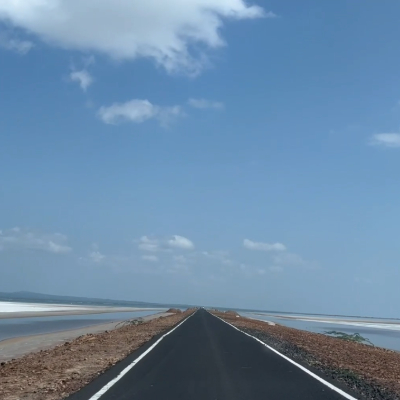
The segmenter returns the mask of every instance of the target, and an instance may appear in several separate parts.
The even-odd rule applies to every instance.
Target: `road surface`
[[[104,374],[68,400],[158,400],[162,399],[181,400],[307,400],[342,400],[346,397],[326,385],[255,340],[222,321],[201,308],[177,328],[155,345],[155,340],[129,356],[126,360]],[[115,381],[111,387],[105,390],[105,386],[141,355],[144,356],[125,375]]]

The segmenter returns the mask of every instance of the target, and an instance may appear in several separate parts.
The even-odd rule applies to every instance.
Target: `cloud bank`
[[[187,238],[178,235],[174,235],[166,238],[151,238],[147,236],[142,236],[139,241],[138,248],[143,251],[149,252],[170,251],[173,249],[186,250],[193,250],[195,247],[193,242]]]
[[[375,146],[385,147],[392,148],[400,148],[400,134],[396,133],[379,133],[381,134],[376,134],[371,137],[369,143],[370,145]]]
[[[258,251],[264,251],[268,252],[275,251],[284,251],[286,250],[286,246],[281,243],[276,243],[272,244],[259,242],[255,242],[248,239],[245,239],[243,242],[244,247],[249,250]]]
[[[58,233],[51,234],[32,231],[28,229],[23,229],[16,227],[12,229],[4,231],[0,231],[0,250],[12,250],[16,251],[21,250],[34,250],[57,254],[63,254],[71,252],[72,248],[68,244],[68,240],[66,236]]]
[[[106,124],[116,125],[125,122],[142,123],[152,119],[157,119],[162,126],[167,126],[173,119],[178,117],[183,114],[180,106],[164,107],[158,106],[153,104],[147,100],[134,99],[124,103],[115,103],[110,106],[104,106],[99,109],[98,114],[99,118]]]
[[[221,35],[221,30],[226,20],[242,20],[266,17],[275,17],[273,13],[264,11],[260,6],[248,4],[245,0],[150,0],[143,1],[133,0],[29,0],[25,1],[3,0],[0,3],[0,19],[35,35],[48,44],[67,49],[98,52],[119,60],[142,58],[152,59],[169,72],[182,72],[194,75],[199,73],[207,63],[206,51],[224,46],[225,42]]]

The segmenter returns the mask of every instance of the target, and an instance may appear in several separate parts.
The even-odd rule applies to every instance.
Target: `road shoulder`
[[[400,353],[380,348],[373,347],[358,343],[349,342],[319,334],[299,330],[282,326],[278,324],[272,326],[265,322],[236,316],[239,314],[217,312],[212,313],[236,327],[260,340],[294,361],[316,373],[331,383],[348,390],[366,399],[383,400],[398,400],[400,396]]]
[[[100,375],[114,366],[124,363],[130,354],[150,341],[155,337],[169,330],[189,315],[191,311],[145,321],[140,324],[128,324],[117,329],[96,334],[87,334],[51,349],[29,354],[17,360],[10,361],[0,366],[0,399],[5,400],[15,400],[18,392],[18,398],[28,398],[32,400],[59,400],[81,389]]]

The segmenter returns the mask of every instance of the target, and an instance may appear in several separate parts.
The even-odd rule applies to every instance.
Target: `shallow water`
[[[18,337],[57,332],[68,330],[77,329],[89,326],[126,320],[145,316],[157,313],[160,311],[148,310],[150,311],[126,312],[69,316],[40,317],[22,318],[14,318],[0,319],[0,341],[3,340]]]
[[[256,313],[241,313],[241,315],[255,319],[270,321],[282,325],[311,332],[324,334],[328,331],[332,331],[343,332],[349,334],[358,333],[362,336],[368,339],[376,346],[398,351],[400,351],[400,321],[392,320],[376,319],[341,317],[329,322],[332,317],[327,317],[319,316],[323,322],[317,320],[309,321],[293,319],[281,318],[277,316],[254,314]],[[307,319],[307,316],[302,315],[301,318]]]

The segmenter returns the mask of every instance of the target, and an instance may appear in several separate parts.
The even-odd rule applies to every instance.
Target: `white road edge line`
[[[125,375],[142,359],[152,350],[167,336],[173,332],[197,312],[196,310],[195,312],[185,319],[175,327],[160,338],[150,347],[146,351],[133,361],[130,365],[120,372],[118,376],[113,379],[106,385],[90,398],[89,400],[97,400],[103,395],[116,383]]]
[[[357,400],[357,399],[343,391],[312,372],[306,368],[289,358],[268,345],[259,339],[243,331],[231,324],[219,317],[215,315],[210,313],[210,314],[219,319],[233,328],[246,335],[254,339],[272,351],[291,363],[299,368],[317,380],[328,387],[341,395],[345,398],[349,400]]]

